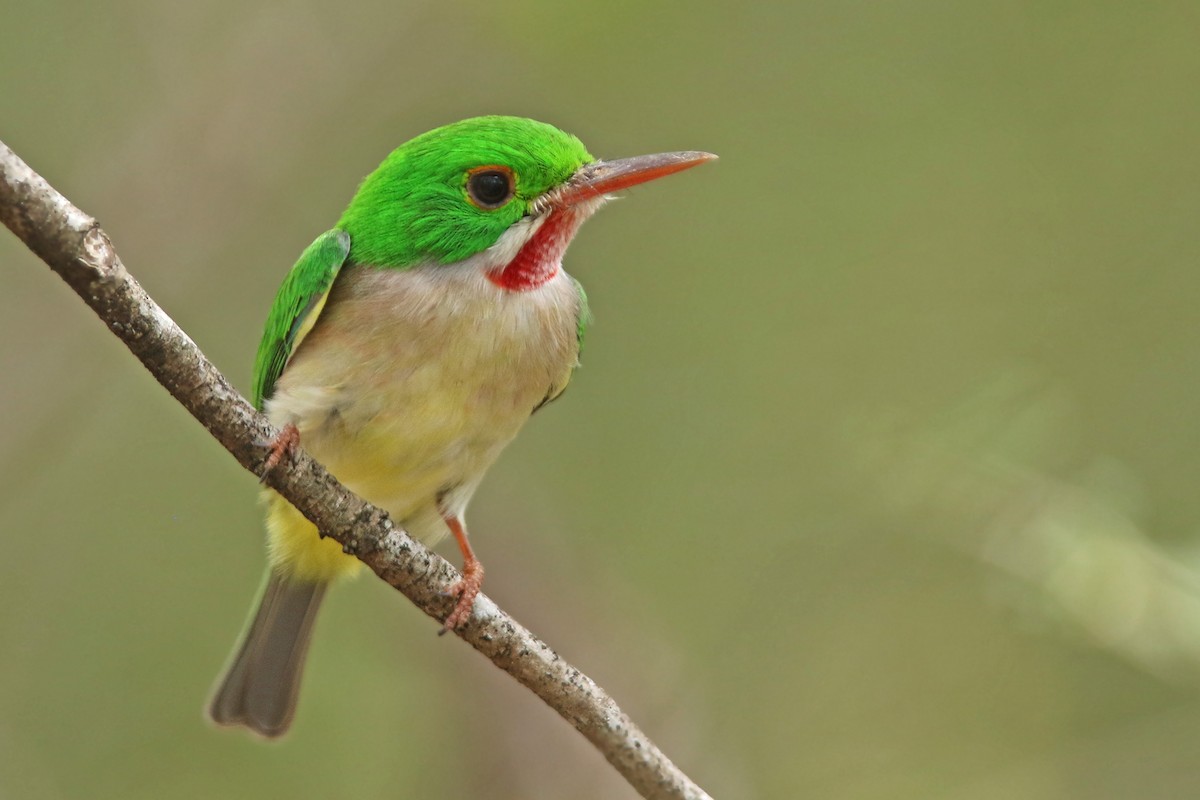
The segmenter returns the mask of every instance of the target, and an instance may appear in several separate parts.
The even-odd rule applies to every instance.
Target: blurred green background
[[[1190,2],[612,3],[301,3],[5,2],[0,12],[0,137],[109,231],[133,274],[244,391],[266,308],[299,250],[334,222],[361,177],[407,137],[481,112],[531,115],[576,133],[602,158],[695,147],[720,153],[721,162],[629,193],[586,226],[566,262],[587,287],[596,315],[582,369],[565,398],[539,414],[483,485],[470,516],[490,595],[606,687],[686,771],[718,798],[1151,798],[1200,796],[1200,423],[1196,320],[1200,299],[1200,8]],[[370,576],[334,592],[319,625],[297,724],[286,742],[271,747],[207,727],[199,710],[243,620],[263,567],[255,483],[170,399],[62,283],[5,231],[0,316],[0,796],[16,798],[632,797],[632,793],[568,725]]]

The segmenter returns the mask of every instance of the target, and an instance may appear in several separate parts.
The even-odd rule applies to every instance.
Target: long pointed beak
[[[715,154],[699,151],[679,151],[608,161],[597,161],[583,166],[560,188],[554,200],[554,205],[567,206],[679,172],[717,158]]]

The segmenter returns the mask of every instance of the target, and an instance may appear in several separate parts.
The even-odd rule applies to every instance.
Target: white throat
[[[524,246],[529,243],[550,217],[552,210],[546,210],[539,214],[526,216],[519,220],[502,233],[498,240],[491,247],[465,260],[486,273],[501,269],[513,261]],[[607,196],[600,196],[574,205],[572,209],[581,222],[587,219],[611,198]]]

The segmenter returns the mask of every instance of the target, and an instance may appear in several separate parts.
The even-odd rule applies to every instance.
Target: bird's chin
[[[526,244],[531,240],[549,216],[549,211],[535,215],[527,215],[510,226],[493,245],[481,253],[479,267],[486,273],[501,269],[512,261]]]
[[[577,231],[580,226],[612,197],[598,196],[567,206],[544,205],[540,207],[535,203],[533,212],[520,219],[506,230],[495,243],[480,254],[479,267],[486,273],[490,274],[502,270],[516,259],[521,252],[534,238],[550,218],[555,215],[569,214],[573,221],[568,239]]]

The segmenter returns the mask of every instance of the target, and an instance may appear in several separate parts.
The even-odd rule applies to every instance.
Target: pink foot
[[[467,538],[466,532],[461,520],[456,517],[444,516],[444,520],[454,536],[463,556],[462,578],[448,590],[448,594],[458,598],[456,606],[446,618],[442,627],[439,631],[439,636],[457,628],[469,619],[476,598],[480,591],[484,575],[483,565],[475,556]]]
[[[299,443],[300,437],[297,427],[293,423],[289,423],[284,426],[270,443],[270,451],[264,462],[259,482],[265,482],[267,477],[282,461],[285,457],[291,457]]]
[[[481,589],[484,575],[484,568],[478,560],[473,560],[463,565],[463,576],[447,591],[450,595],[459,597],[456,606],[446,618],[442,627],[439,631],[439,636],[456,629],[469,619],[475,600]]]

